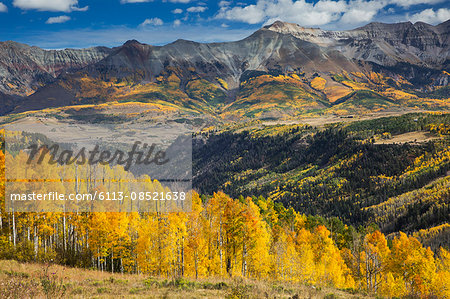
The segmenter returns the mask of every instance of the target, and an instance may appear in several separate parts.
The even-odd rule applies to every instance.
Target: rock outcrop
[[[62,73],[67,72],[75,72],[88,65],[99,61],[108,55],[112,50],[105,47],[99,47],[84,49],[46,50],[37,47],[31,46],[11,41],[0,42],[0,91],[10,94],[27,95],[31,94],[39,87],[50,83]]]

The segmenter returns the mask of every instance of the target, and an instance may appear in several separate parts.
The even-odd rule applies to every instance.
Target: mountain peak
[[[263,27],[263,30],[267,30],[283,34],[290,34],[298,38],[303,39],[309,41],[308,37],[317,36],[323,34],[324,31],[319,28],[313,28],[303,27],[299,24],[277,21],[272,24]]]
[[[126,46],[145,45],[143,44],[138,41],[134,39],[126,41],[123,45]]]
[[[179,39],[175,40],[172,44],[197,44],[197,42],[189,40],[183,39]]]
[[[290,31],[313,30],[320,30],[320,28],[304,27],[300,25],[295,23],[283,22],[278,20],[271,24],[272,25],[267,25],[262,28],[278,32],[286,31]]]
[[[281,28],[287,25],[288,24],[293,24],[291,23],[285,22],[277,20],[273,23],[269,25],[264,26],[263,28],[269,29],[274,28]],[[294,23],[293,25],[295,25]]]
[[[0,42],[0,45],[7,46],[7,47],[22,48],[30,48],[30,46],[26,44],[21,43],[10,40],[8,40],[6,41]]]

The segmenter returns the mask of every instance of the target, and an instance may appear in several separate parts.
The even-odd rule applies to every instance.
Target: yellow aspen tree
[[[197,192],[193,192],[192,197],[192,211],[188,213],[187,223],[187,227],[185,260],[186,269],[185,274],[192,277],[198,278],[206,275],[207,267],[206,263],[207,251],[207,245],[204,227],[205,229],[206,222],[202,212],[204,209],[200,197]]]
[[[378,293],[383,296],[390,297],[394,297],[399,298],[405,296],[406,292],[406,288],[405,283],[402,276],[394,276],[392,272],[388,272],[384,274],[384,281],[380,286],[378,290]]]
[[[137,212],[132,212],[128,213],[127,212],[128,222],[127,237],[124,243],[124,247],[128,248],[125,253],[121,253],[121,260],[122,272],[129,272],[136,273],[138,264],[137,263],[137,251],[136,249],[137,245],[138,233],[140,218],[140,214]]]
[[[298,275],[297,267],[301,262],[298,255],[296,250],[293,232],[286,232],[282,227],[275,226],[275,230],[277,231],[277,237],[273,245],[273,251],[274,267],[275,277],[283,280],[292,281],[298,281],[299,273]]]
[[[315,230],[313,234],[312,245],[315,255],[316,268],[318,281],[325,285],[332,285],[339,288],[352,287],[354,286],[354,282],[350,274],[350,272],[343,260],[339,250],[335,245],[330,237],[330,232],[324,225],[319,225]]]
[[[295,242],[296,244],[296,250],[299,256],[298,272],[297,276],[299,281],[303,283],[313,284],[317,282],[317,272],[316,265],[314,261],[314,254],[312,246],[312,241],[313,237],[312,233],[304,228],[297,229]]]
[[[437,261],[437,272],[434,277],[432,284],[432,288],[431,295],[440,298],[450,298],[450,252],[441,247],[439,254],[440,258]]]
[[[241,265],[242,276],[248,276],[258,278],[262,278],[267,276],[270,270],[271,266],[270,264],[271,260],[269,252],[270,248],[270,234],[268,230],[267,224],[262,218],[260,214],[259,207],[253,202],[251,198],[247,198],[244,214],[244,233],[242,245],[242,267]]]
[[[168,221],[170,230],[168,235],[170,248],[170,255],[172,258],[171,267],[173,268],[170,270],[172,277],[179,277],[184,276],[185,266],[185,246],[187,233],[187,229],[186,225],[187,217],[186,213],[180,212],[173,212],[168,214]]]
[[[225,246],[226,242],[224,224],[224,210],[228,201],[233,200],[222,192],[217,192],[209,199],[206,205],[206,215],[205,236],[207,244],[207,259],[206,264],[208,276],[221,276],[226,273],[225,260]]]
[[[159,263],[157,254],[158,252],[158,242],[157,244],[158,234],[157,230],[158,228],[158,221],[155,213],[147,213],[142,215],[142,217],[140,220],[138,230],[138,237],[136,243],[137,261],[138,267],[137,265],[138,272],[148,274],[157,275]]]
[[[277,213],[274,208],[274,203],[272,199],[268,198],[269,199],[262,200],[258,200],[257,205],[261,208],[262,212],[262,216],[265,221],[272,227],[274,225],[278,223],[279,218]]]
[[[115,265],[114,260],[116,259],[120,260],[128,255],[128,247],[125,245],[128,243],[129,235],[127,234],[128,230],[128,222],[129,220],[125,212],[106,212],[106,220],[108,224],[107,247],[109,249],[109,253],[111,261],[111,272],[117,271],[114,266]],[[119,264],[119,270],[121,271],[122,264]]]
[[[98,269],[103,270],[109,270],[105,268],[106,258],[108,254],[108,242],[107,238],[108,233],[107,220],[106,213],[100,212],[93,212],[89,214],[89,222],[88,226],[89,230],[89,247],[97,264]]]
[[[243,213],[244,209],[243,205],[239,201],[231,200],[227,200],[224,211],[224,225],[226,242],[225,243],[225,257],[226,271],[229,276],[241,275],[242,253],[242,249],[245,229],[244,224],[244,217]]]
[[[386,267],[387,261],[390,251],[387,245],[387,241],[384,235],[380,231],[376,231],[372,233],[365,236],[364,242],[363,246],[364,250],[361,254],[361,272],[364,277],[365,288],[370,292],[376,293],[379,287],[383,282],[383,273]]]

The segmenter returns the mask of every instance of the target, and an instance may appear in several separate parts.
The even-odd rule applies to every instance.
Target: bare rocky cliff
[[[107,56],[112,50],[105,47],[99,47],[84,49],[46,50],[11,41],[5,42],[0,42],[0,91],[10,94],[27,95],[34,92],[39,87],[45,85],[52,81],[63,72],[74,72],[90,64],[97,62]]]
[[[352,30],[346,31],[327,31],[316,28],[305,28],[296,24],[277,22],[264,28],[264,29],[285,34],[290,34],[300,39],[305,40],[329,48],[333,48],[339,51],[349,59],[355,59],[372,62],[386,66],[392,66],[399,62],[405,62],[427,67],[441,69],[450,56],[449,34],[450,20],[439,25],[435,26],[420,22],[414,24],[407,22],[394,24],[374,23]]]

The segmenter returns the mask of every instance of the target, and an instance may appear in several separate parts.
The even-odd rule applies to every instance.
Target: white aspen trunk
[[[112,248],[111,257],[111,270],[113,274],[114,272],[114,252]]]
[[[16,228],[15,217],[14,206],[13,208],[12,214],[13,218],[12,216],[13,220],[12,218],[13,226],[13,243],[15,249],[16,246],[16,240],[17,236],[16,235]]]
[[[195,278],[198,279],[198,255],[197,250],[194,250],[194,254],[195,270]]]
[[[243,242],[242,259],[242,276],[245,277],[247,273],[246,272],[247,269],[246,256],[247,255],[245,243]]]
[[[219,225],[219,234],[218,238],[219,246],[220,264],[220,274],[223,275],[223,256],[222,247],[223,243],[222,234],[222,223],[220,218]]]
[[[65,253],[66,249],[66,237],[67,239],[66,232],[66,213],[64,213],[63,220],[63,250]],[[64,206],[65,208],[65,205]]]
[[[37,257],[38,252],[39,238],[37,232],[37,228],[35,225],[34,230],[34,246],[35,256],[35,260]]]
[[[181,275],[184,276],[184,235],[182,238],[181,254]]]

